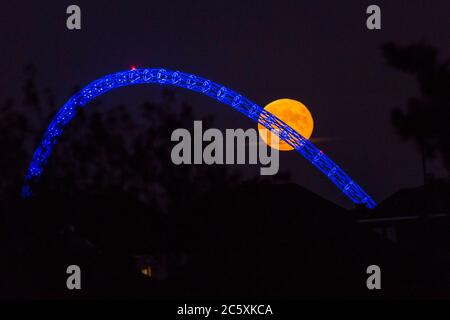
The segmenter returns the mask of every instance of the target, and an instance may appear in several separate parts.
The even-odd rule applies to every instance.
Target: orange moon
[[[311,138],[314,126],[314,122],[311,114],[307,107],[301,102],[291,99],[280,99],[272,102],[265,106],[265,110],[273,114],[302,135],[307,139]],[[258,124],[258,129],[260,136],[266,144],[273,148],[283,151],[289,151],[293,150],[292,146],[281,140],[277,136],[260,124]]]

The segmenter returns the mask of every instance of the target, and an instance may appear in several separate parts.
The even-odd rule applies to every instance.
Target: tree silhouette
[[[416,44],[405,46],[396,45],[390,42],[382,47],[383,54],[388,64],[403,72],[415,75],[420,87],[421,96],[410,98],[407,104],[407,112],[400,108],[394,109],[392,113],[392,121],[400,136],[406,139],[413,139],[420,149],[424,157],[433,157],[440,154],[446,167],[450,172],[450,60],[438,61],[437,50],[429,45],[421,44]]]
[[[53,152],[39,188],[40,193],[50,193],[55,192],[69,194],[82,193],[104,195],[112,192],[132,195],[138,201],[166,209],[170,205],[182,203],[184,198],[220,184],[226,185],[237,181],[239,174],[224,166],[209,166],[205,165],[187,166],[176,166],[171,163],[170,153],[174,144],[171,140],[171,134],[175,128],[190,128],[195,117],[189,104],[177,101],[174,92],[163,88],[161,102],[145,102],[134,108],[123,105],[104,106],[101,101],[94,101],[87,108],[80,110],[74,120],[69,124]],[[37,79],[38,73],[34,66],[30,65],[25,70],[26,79],[23,88],[23,97],[5,99],[0,109],[0,143],[5,151],[0,160],[2,178],[0,189],[4,202],[18,195],[27,165],[46,128],[57,109],[54,96],[50,89],[40,89]],[[202,118],[206,130],[214,121],[212,115]]]

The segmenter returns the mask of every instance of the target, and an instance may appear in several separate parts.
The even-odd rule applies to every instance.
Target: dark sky
[[[2,4],[0,24],[1,97],[19,91],[22,85],[24,65],[32,62],[38,67],[40,83],[53,89],[57,95],[57,102],[62,105],[77,84],[82,85],[102,76],[131,66],[164,67],[195,73],[228,86],[263,106],[272,100],[288,97],[302,101],[309,107],[315,120],[314,136],[331,139],[318,145],[369,193],[379,202],[400,188],[420,185],[422,181],[419,155],[413,142],[403,143],[395,133],[390,121],[390,112],[394,106],[404,106],[409,97],[419,94],[415,79],[386,66],[379,46],[389,41],[401,44],[424,42],[439,48],[441,58],[450,58],[450,1],[399,1],[168,1],[14,1]],[[294,181],[334,201],[341,202],[343,197],[336,188],[296,152],[282,155],[281,167],[294,172]],[[176,96],[195,104],[196,108],[209,111],[219,119],[219,127],[256,127],[253,123],[231,109],[203,97],[179,89]],[[80,5],[82,12],[82,31],[68,31],[65,26],[66,7],[71,4]],[[366,9],[369,4],[378,4],[382,10],[382,31],[370,31],[365,28]],[[154,96],[148,93],[159,89],[147,88],[130,90],[125,88],[126,97],[119,93],[111,93],[109,99],[132,99],[133,91],[141,102]]]

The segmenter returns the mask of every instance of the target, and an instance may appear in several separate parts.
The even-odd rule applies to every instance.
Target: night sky
[[[277,98],[292,98],[304,102],[312,112],[315,122],[314,138],[324,138],[318,146],[334,160],[371,195],[379,202],[401,188],[420,185],[423,181],[419,154],[413,142],[402,142],[391,125],[390,114],[393,107],[405,106],[408,98],[419,94],[415,79],[387,66],[381,54],[381,45],[391,41],[397,44],[424,42],[438,48],[441,60],[450,58],[450,1],[291,1],[107,1],[16,1],[2,2],[0,25],[1,97],[19,95],[23,82],[25,65],[32,63],[38,68],[40,85],[54,89],[59,106],[69,97],[76,85],[83,85],[106,74],[136,66],[141,67],[163,67],[194,73],[225,85],[263,106]],[[333,185],[295,151],[282,155],[281,168],[293,172],[293,181],[331,200],[349,204]],[[191,102],[200,114],[208,112],[216,116],[218,128],[248,128],[257,126],[239,113],[208,98],[176,88],[177,99]],[[106,102],[129,101],[141,103],[158,97],[159,88],[147,86],[117,90],[100,99]],[[366,7],[377,3],[382,9],[382,31],[366,30]],[[71,4],[80,5],[82,13],[82,31],[66,30],[66,7]],[[137,106],[130,103],[130,113]]]

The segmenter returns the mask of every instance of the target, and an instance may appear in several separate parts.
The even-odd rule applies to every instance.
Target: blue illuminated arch
[[[35,151],[25,178],[25,183],[22,189],[22,196],[29,197],[32,193],[32,187],[42,173],[57,139],[63,132],[64,128],[76,114],[77,110],[85,105],[96,97],[115,88],[136,84],[156,84],[177,86],[204,94],[232,107],[246,116],[269,129],[295,149],[322,172],[349,198],[356,204],[364,204],[369,208],[374,208],[376,204],[373,199],[334,162],[308,140],[278,118],[243,96],[219,84],[192,74],[163,69],[145,68],[124,71],[105,76],[91,83],[72,96],[58,112],[48,127],[39,146]]]

